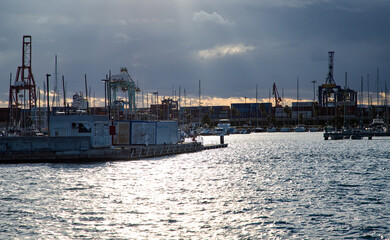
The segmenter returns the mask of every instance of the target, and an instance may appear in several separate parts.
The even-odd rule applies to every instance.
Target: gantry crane
[[[10,85],[9,101],[10,115],[10,124],[12,128],[17,126],[23,127],[27,127],[28,118],[29,120],[31,114],[31,110],[36,108],[36,87],[34,79],[31,68],[32,52],[31,54],[32,45],[31,36],[27,35],[23,36],[22,59],[22,65],[18,67],[14,83]],[[21,121],[24,124],[21,126]]]
[[[110,82],[110,90],[112,93],[112,101],[114,106],[118,108],[124,109],[128,109],[130,111],[135,111],[136,107],[136,103],[135,98],[136,97],[135,93],[140,91],[133,80],[125,67],[122,67],[120,73],[112,76],[112,78]],[[124,93],[128,93],[125,99],[126,100],[117,98],[117,93],[120,91]]]

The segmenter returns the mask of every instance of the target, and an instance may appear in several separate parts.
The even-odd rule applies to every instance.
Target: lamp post
[[[312,84],[313,82],[313,109],[312,107],[313,114],[312,112],[313,121],[314,123],[315,108],[315,85],[317,81],[315,80],[311,81]]]
[[[105,105],[105,112],[107,112],[107,85],[108,79],[102,79],[102,82],[104,82],[105,88],[104,87],[105,91],[104,90],[105,97],[105,103],[104,101]]]
[[[158,99],[158,91],[153,92],[154,96],[155,94],[156,99],[155,100],[156,107],[157,111],[156,109],[157,113],[157,122],[159,119],[159,114]]]

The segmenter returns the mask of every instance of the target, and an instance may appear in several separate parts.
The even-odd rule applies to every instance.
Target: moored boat
[[[306,132],[306,128],[304,126],[300,125],[299,125],[293,130],[296,132]]]
[[[275,127],[270,127],[272,128],[268,128],[267,132],[277,132],[277,128]]]
[[[294,132],[292,131],[294,130],[289,127],[282,127],[280,131],[283,132]]]

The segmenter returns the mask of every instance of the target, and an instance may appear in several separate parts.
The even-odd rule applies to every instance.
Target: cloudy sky
[[[46,73],[54,74],[54,57],[58,54],[58,73],[65,76],[69,98],[75,91],[84,91],[84,74],[87,74],[88,82],[97,97],[104,97],[104,88],[101,81],[110,70],[117,74],[121,67],[127,67],[131,75],[145,94],[158,90],[160,95],[172,95],[173,90],[186,89],[187,96],[197,97],[198,93],[198,81],[201,80],[203,99],[214,99],[217,104],[241,101],[244,97],[254,101],[256,84],[260,98],[268,99],[269,92],[275,82],[281,95],[283,90],[285,98],[296,98],[297,78],[299,78],[300,98],[313,99],[313,80],[324,84],[328,69],[328,51],[335,51],[335,80],[338,85],[344,86],[344,74],[348,72],[348,86],[359,90],[361,76],[370,75],[370,89],[376,89],[376,72],[379,67],[381,89],[390,75],[390,1],[386,0],[192,0],[60,0],[56,1],[44,0],[0,0],[0,100],[4,106],[8,98],[10,72],[15,76],[17,68],[21,63],[22,35],[32,35],[32,66],[36,84],[42,88]]]

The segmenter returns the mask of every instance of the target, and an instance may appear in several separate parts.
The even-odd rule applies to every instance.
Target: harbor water
[[[358,140],[324,141],[322,133],[307,133],[258,133],[225,136],[225,143],[229,144],[228,148],[136,161],[119,161],[84,164],[26,164],[0,165],[0,239],[276,239],[389,239],[390,233],[390,138],[379,138]],[[203,137],[204,143],[219,143],[219,136]]]

